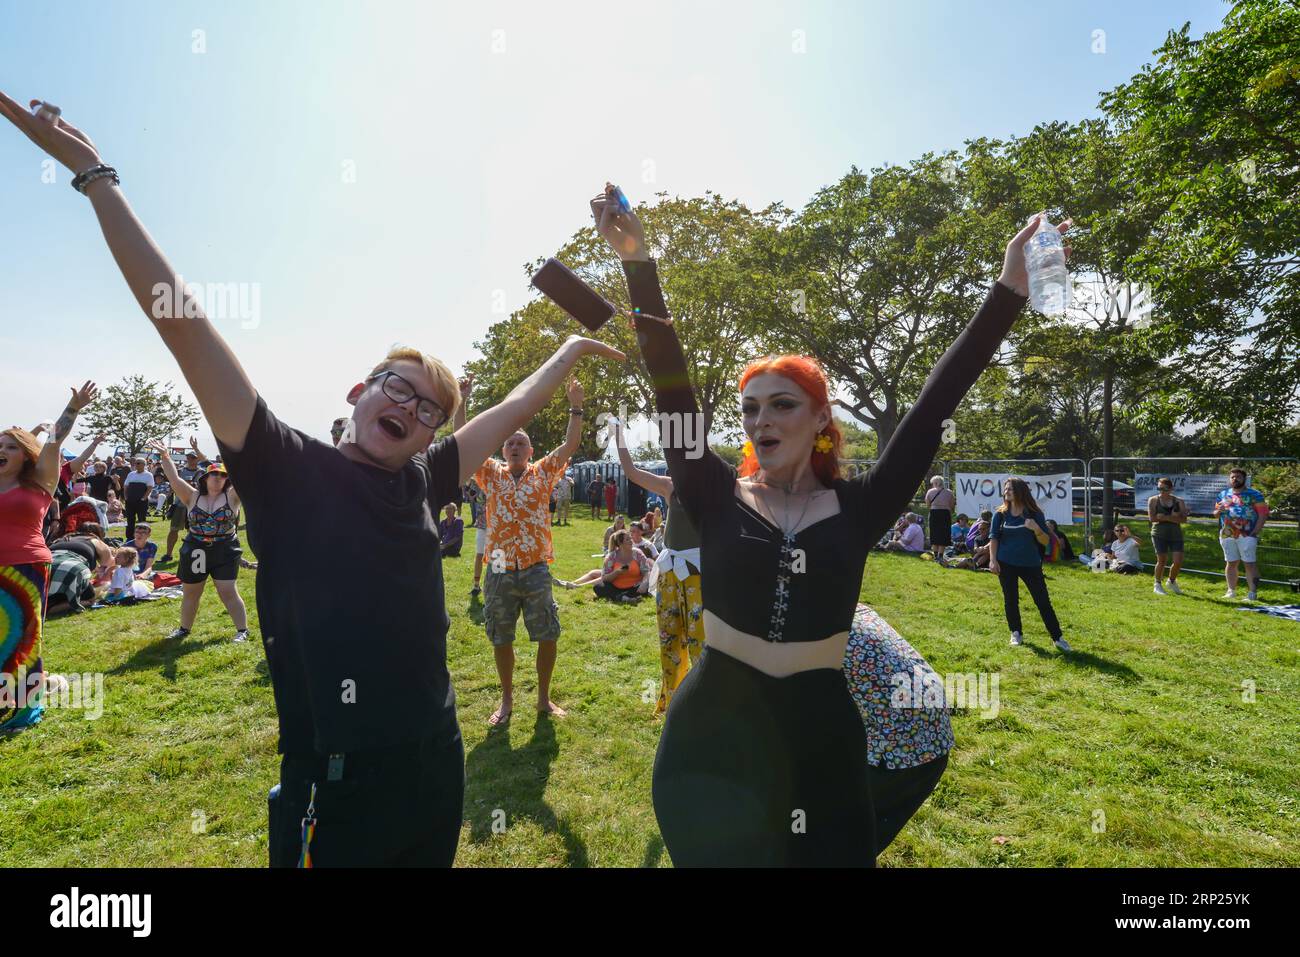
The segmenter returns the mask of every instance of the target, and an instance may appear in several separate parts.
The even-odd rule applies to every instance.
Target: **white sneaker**
[[[1167,593],[1162,586],[1160,582],[1155,582],[1153,590],[1154,594],[1161,595],[1166,595]]]
[[[1071,652],[1072,648],[1063,637],[1054,640],[1054,643],[1057,648],[1063,652]]]
[[[1182,593],[1176,581],[1177,580],[1170,579],[1167,585],[1169,591],[1176,595],[1181,595]]]
[[[1224,593],[1223,599],[1228,600],[1237,598],[1235,589],[1229,589]]]
[[[1012,646],[1022,646],[1022,637],[1021,632],[1017,631],[1011,633],[1010,644]]]

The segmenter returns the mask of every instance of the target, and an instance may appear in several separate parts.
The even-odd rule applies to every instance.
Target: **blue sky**
[[[777,200],[796,206],[851,167],[906,162],[926,151],[958,147],[969,137],[1023,134],[1040,122],[1095,116],[1098,95],[1135,74],[1170,29],[1190,20],[1195,35],[1217,27],[1229,6],[1221,2],[820,2],[464,3],[249,0],[70,2],[0,1],[0,87],[17,100],[48,99],[93,138],[143,220],[187,282],[241,284],[259,306],[217,323],[280,418],[323,438],[349,387],[396,342],[419,346],[460,369],[489,325],[531,298],[523,263],[553,251],[589,220],[586,201],[609,178],[637,202],[659,191],[686,196],[711,190],[758,206]],[[8,127],[0,130],[0,349],[5,361],[0,420],[28,425],[61,412],[70,385],[91,377],[105,385],[133,372],[183,385],[170,357],[128,294],[101,239],[89,204],[69,188],[66,170],[47,184],[39,151]]]

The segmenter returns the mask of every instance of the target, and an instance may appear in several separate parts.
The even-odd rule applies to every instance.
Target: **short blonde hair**
[[[404,360],[419,363],[433,382],[436,394],[433,398],[446,411],[448,423],[453,418],[460,405],[461,399],[459,383],[452,371],[441,361],[415,348],[402,346],[394,346],[387,355],[371,372],[371,377],[387,370],[393,362]]]

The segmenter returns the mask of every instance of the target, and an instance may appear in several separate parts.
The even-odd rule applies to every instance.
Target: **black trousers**
[[[127,540],[133,538],[136,522],[145,522],[147,518],[148,503],[147,499],[143,498],[136,502],[124,502],[124,510],[127,521]]]
[[[313,867],[450,867],[453,863],[462,823],[465,778],[463,741],[457,727],[451,740],[445,735],[413,746],[379,752],[355,752],[344,756],[342,780],[328,781],[328,759],[320,755],[284,754],[281,763],[281,782],[268,801],[270,867],[297,867],[302,849],[302,822],[308,807],[312,783],[316,784],[315,808],[316,826],[310,849]]]
[[[872,867],[875,862],[875,811],[868,781],[867,740],[862,718],[849,692],[842,668],[809,670],[778,679],[707,645],[676,691],[667,712],[653,769],[652,800],[664,843],[675,867]]]
[[[891,770],[883,767],[869,767],[868,776],[876,817],[876,855],[882,853],[934,790],[946,768],[949,758],[946,754],[939,758],[915,767]]]
[[[1011,631],[1017,632],[1022,630],[1019,602],[1019,581],[1023,580],[1028,588],[1050,637],[1054,640],[1062,636],[1062,631],[1051,603],[1041,565],[1035,566],[1020,566],[1000,562],[999,579],[1003,593],[1006,620]]]

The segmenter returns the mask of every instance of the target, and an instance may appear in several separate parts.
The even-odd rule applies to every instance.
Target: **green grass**
[[[880,861],[883,866],[1243,866],[1300,865],[1300,780],[1295,761],[1300,624],[1244,612],[1218,600],[1223,583],[1189,575],[1183,597],[1156,598],[1146,577],[1094,576],[1081,566],[1049,569],[1053,599],[1077,654],[1064,658],[1052,650],[1029,600],[1023,598],[1027,646],[1009,648],[994,575],[943,569],[907,556],[872,554],[862,596],[944,673],[994,673],[999,678],[1000,712],[989,721],[972,709],[953,716],[957,746],[939,788]],[[45,660],[54,672],[104,673],[105,709],[98,721],[72,710],[51,709],[40,726],[0,743],[0,865],[263,865],[266,858],[265,794],[278,775],[273,698],[260,643],[233,644],[231,623],[209,589],[194,634],[180,646],[163,641],[179,614],[179,601],[51,619],[46,629]],[[491,649],[468,606],[472,556],[445,562],[452,626],[448,651],[467,751],[466,818],[457,859],[459,866],[667,866],[650,801],[650,776],[660,725],[652,713],[658,670],[653,607],[597,604],[587,592],[556,592],[565,629],[553,692],[570,717],[540,724],[534,719],[535,656],[520,627],[515,718],[507,730],[489,733],[485,721],[498,701]],[[594,567],[603,524],[582,520],[556,531],[559,578]],[[1295,600],[1291,593],[1265,587],[1260,597],[1276,604]],[[244,573],[240,589],[253,609],[253,575]],[[1255,681],[1255,702],[1242,700],[1246,680]],[[496,809],[504,813],[504,834],[492,829]]]

